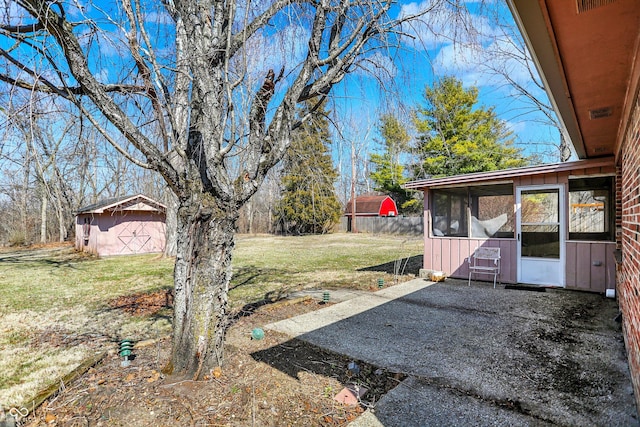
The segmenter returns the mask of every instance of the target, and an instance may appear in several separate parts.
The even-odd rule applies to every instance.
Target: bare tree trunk
[[[254,214],[254,206],[253,198],[247,202],[246,207],[247,211],[248,229],[248,234],[253,234],[254,230],[253,228]]]
[[[357,233],[356,218],[356,182],[357,178],[356,165],[356,156],[355,145],[353,141],[351,143],[351,192],[352,214],[351,233]]]
[[[176,256],[177,252],[177,222],[178,200],[174,193],[169,189],[167,189],[165,198],[166,212],[165,246],[164,255],[168,257]]]
[[[58,212],[57,214],[59,230],[59,242],[64,242],[67,237],[67,226],[65,222],[66,218],[65,212],[60,197],[58,200],[56,206]],[[59,197],[62,195],[60,195],[56,197]]]
[[[47,239],[46,240],[47,232],[47,208],[48,204],[46,191],[43,191],[41,206],[41,216],[40,239],[40,243],[46,243]]]
[[[571,149],[569,144],[562,131],[563,130],[559,130],[560,136],[560,144],[559,148],[560,154],[560,161],[562,162],[566,162],[570,159],[571,155]]]
[[[221,366],[223,359],[223,343],[228,321],[228,287],[231,277],[231,259],[234,246],[234,236],[237,213],[234,209],[222,210],[213,201],[205,196],[201,201],[193,201],[189,204],[182,204],[178,211],[178,227],[177,252],[174,277],[175,285],[173,348],[171,364],[166,371],[170,373],[192,375],[194,379],[199,379],[215,366]]]
[[[102,84],[88,64],[100,56],[88,58],[76,21],[67,21],[66,5],[37,1],[17,2],[10,24],[0,24],[3,46],[19,43],[10,53],[0,47],[0,77],[20,88],[55,94],[70,100],[113,147],[120,160],[159,172],[178,197],[174,329],[172,357],[167,371],[198,379],[211,368],[222,363],[222,351],[228,316],[227,293],[231,275],[231,256],[238,212],[265,180],[266,175],[284,156],[291,142],[291,131],[301,126],[308,117],[296,118],[295,105],[313,99],[318,109],[335,85],[355,69],[366,52],[382,47],[403,23],[427,14],[429,8],[394,19],[388,15],[393,2],[306,2],[276,1],[257,12],[239,2],[206,2],[188,0],[161,2],[175,25],[175,58],[158,59],[157,52],[164,52],[165,37],[157,45],[144,23],[146,3],[124,0],[115,6],[113,20],[125,34],[122,43],[136,68],[136,84],[127,79],[113,84]],[[305,26],[309,31],[304,59],[294,65],[284,63],[278,74],[272,69],[245,69],[247,55],[254,55],[249,40],[272,23],[289,18],[297,9],[305,14]],[[249,75],[266,72],[262,85],[258,85]],[[44,76],[49,74],[63,80],[58,88]],[[112,184],[120,195],[120,174]],[[31,64],[43,64],[47,67],[31,72]],[[231,167],[241,155],[242,170]],[[129,98],[142,108],[130,108]],[[127,146],[114,135],[116,128]],[[131,61],[123,61],[129,74]],[[22,22],[24,14],[34,19]]]
[[[30,174],[30,168],[31,154],[28,148],[25,152],[25,160],[23,170],[23,179],[20,210],[21,216],[21,227],[24,238],[24,242],[25,244],[29,242],[28,231],[28,194]]]

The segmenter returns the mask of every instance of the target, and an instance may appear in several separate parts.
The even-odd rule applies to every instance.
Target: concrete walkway
[[[451,280],[435,284],[419,278],[378,292],[358,295],[343,302],[303,315],[267,325],[268,329],[276,330],[310,343],[389,370],[409,375],[408,379],[384,396],[375,406],[352,423],[353,427],[375,426],[488,425],[522,426],[529,425],[639,425],[620,326],[614,319],[618,312],[616,302],[599,295],[559,290],[536,292],[498,288],[481,282],[467,286],[466,282]]]

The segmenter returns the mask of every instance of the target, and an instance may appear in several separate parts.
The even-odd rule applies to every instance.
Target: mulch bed
[[[263,340],[251,339],[251,330],[269,323],[323,307],[316,301],[308,299],[294,303],[277,303],[263,305],[250,312],[237,316],[227,335],[225,362],[221,370],[210,372],[202,382],[167,377],[161,373],[168,360],[171,343],[168,337],[150,342],[134,351],[135,357],[130,366],[123,369],[115,344],[104,359],[70,384],[66,385],[20,422],[22,426],[173,426],[178,425],[207,426],[344,426],[356,418],[369,407],[373,407],[384,394],[404,379],[403,375],[386,371],[377,367],[336,354],[275,332],[266,331]],[[168,290],[153,293],[124,296],[112,301],[110,307],[135,316],[152,315],[171,306],[172,298]],[[333,398],[349,383],[368,389],[357,404],[344,404]]]

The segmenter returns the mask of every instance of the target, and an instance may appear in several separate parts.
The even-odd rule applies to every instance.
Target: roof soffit
[[[607,156],[615,154],[616,141],[624,130],[623,123],[628,112],[629,96],[637,97],[637,90],[629,91],[634,61],[638,62],[636,52],[640,27],[640,2],[636,0],[597,0],[586,2],[582,0],[509,0],[509,5],[531,51],[558,113],[580,158],[590,158]],[[579,13],[578,2],[596,6]]]

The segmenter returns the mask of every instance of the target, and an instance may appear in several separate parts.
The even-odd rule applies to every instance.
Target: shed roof
[[[109,210],[119,210],[123,211],[127,210],[144,211],[151,211],[166,212],[166,206],[142,194],[138,194],[136,195],[131,195],[111,198],[80,208],[77,212],[77,214],[86,213],[94,213],[99,214]]]
[[[563,172],[582,169],[589,169],[603,167],[611,167],[615,165],[614,157],[607,157],[588,160],[581,160],[570,162],[538,165],[494,171],[458,175],[439,178],[434,178],[412,181],[405,184],[403,188],[410,189],[420,189],[433,187],[454,186],[460,186],[474,183],[501,182],[508,182],[516,177],[540,175],[545,174]]]
[[[388,198],[391,198],[387,195],[364,195],[356,197],[356,214],[379,214],[382,203]],[[345,211],[345,213],[352,213],[352,201],[350,200],[347,204]]]

